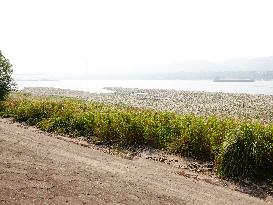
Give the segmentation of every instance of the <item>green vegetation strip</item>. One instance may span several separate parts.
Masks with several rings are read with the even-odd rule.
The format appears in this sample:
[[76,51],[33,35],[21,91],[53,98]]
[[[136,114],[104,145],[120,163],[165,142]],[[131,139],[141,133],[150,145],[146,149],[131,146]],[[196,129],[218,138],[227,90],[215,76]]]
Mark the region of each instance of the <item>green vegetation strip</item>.
[[217,174],[222,177],[242,179],[247,178],[253,180],[265,180],[272,179],[273,175],[273,124],[264,125],[258,122],[244,121],[240,121],[229,118],[224,119],[213,116],[209,117],[203,117],[191,115],[180,115],[168,112],[160,112],[152,110],[103,104],[92,102],[85,102],[80,100],[64,98],[37,97],[21,95],[11,95],[7,100],[2,103],[0,108],[2,117],[12,117],[18,121],[34,125],[45,131],[84,137],[95,142],[109,142],[120,145],[145,146],[149,146],[166,150],[172,153],[193,157],[198,159],[213,160],[215,163]]

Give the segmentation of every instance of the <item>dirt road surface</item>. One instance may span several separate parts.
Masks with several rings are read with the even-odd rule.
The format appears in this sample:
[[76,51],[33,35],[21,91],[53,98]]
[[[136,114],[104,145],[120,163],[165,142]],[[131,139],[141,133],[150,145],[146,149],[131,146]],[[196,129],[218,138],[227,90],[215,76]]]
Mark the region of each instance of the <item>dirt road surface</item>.
[[38,132],[33,128],[25,128],[0,118],[0,204],[118,204],[214,204],[249,204],[270,204],[258,198],[223,187],[179,175],[179,169],[166,164],[141,158],[132,160],[125,159],[118,156],[112,155],[90,148],[82,146],[69,142]]

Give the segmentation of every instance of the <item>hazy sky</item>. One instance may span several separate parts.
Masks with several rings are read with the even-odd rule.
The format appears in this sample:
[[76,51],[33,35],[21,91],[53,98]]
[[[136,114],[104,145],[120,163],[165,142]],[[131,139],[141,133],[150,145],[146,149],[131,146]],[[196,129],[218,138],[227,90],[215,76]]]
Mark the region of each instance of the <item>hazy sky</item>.
[[147,65],[177,62],[187,60],[205,60],[220,61],[238,57],[250,57],[273,56],[273,0],[151,0],[16,0],[0,0],[0,48],[13,64],[15,73],[34,72],[38,73],[47,72],[86,72],[88,63],[88,72],[132,69],[137,65]]

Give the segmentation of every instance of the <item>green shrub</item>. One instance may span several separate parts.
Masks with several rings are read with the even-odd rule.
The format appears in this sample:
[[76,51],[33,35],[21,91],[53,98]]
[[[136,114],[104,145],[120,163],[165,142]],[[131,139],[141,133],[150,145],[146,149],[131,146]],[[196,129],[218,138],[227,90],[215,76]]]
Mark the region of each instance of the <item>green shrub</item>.
[[231,178],[242,178],[256,179],[260,180],[269,178],[273,176],[273,130],[272,126],[264,126],[258,123],[244,123],[228,135],[227,135],[222,147],[221,153],[218,157],[217,162],[218,174],[221,176]]
[[200,117],[190,116],[185,116],[187,117],[181,118],[181,135],[171,143],[170,148],[174,153],[177,153],[188,156],[201,159],[207,159],[211,158],[211,153],[212,151],[211,146],[211,142],[208,133],[208,127],[205,119]]
[[105,112],[98,114],[98,117],[96,121],[96,129],[95,133],[98,140],[115,142],[124,145],[129,145],[142,144],[144,143],[143,136],[143,127],[141,123],[141,121],[138,114],[137,113],[129,112],[123,112],[119,110],[113,110],[107,113]]
[[212,159],[214,159],[219,154],[222,147],[222,144],[224,140],[226,135],[230,132],[235,129],[237,125],[236,124],[235,120],[230,119],[228,118],[224,119],[220,119],[215,116],[213,116],[208,118],[207,119],[206,123],[207,131],[206,129],[206,134],[210,142],[211,149],[211,153],[210,154]]
[[54,132],[66,134],[71,134],[72,136],[72,121],[74,118],[74,114],[70,111],[65,111],[63,112],[58,112],[54,114],[54,115],[47,119],[45,119],[42,121],[38,123],[38,127],[46,131],[50,132]]
[[141,118],[143,126],[143,133],[146,144],[158,148],[167,148],[168,144],[180,135],[180,125],[177,116],[173,113],[165,112],[145,111],[144,113],[143,111]]
[[89,138],[94,136],[95,132],[95,117],[93,113],[85,112],[87,113],[82,112],[84,113],[81,113],[76,116],[75,117],[72,124],[72,129],[75,135],[78,136],[82,136],[87,137]]
[[13,113],[15,117],[18,121],[22,121],[26,122],[31,125],[35,125],[36,124],[43,119],[47,117],[50,110],[49,104],[46,102],[24,100],[18,104]]
[[36,125],[44,131],[61,133],[77,136],[82,136],[89,137],[94,134],[94,116],[92,112],[88,112],[85,104],[77,101],[67,100],[62,100],[56,103],[54,101],[50,103],[51,112],[48,113],[51,113]]

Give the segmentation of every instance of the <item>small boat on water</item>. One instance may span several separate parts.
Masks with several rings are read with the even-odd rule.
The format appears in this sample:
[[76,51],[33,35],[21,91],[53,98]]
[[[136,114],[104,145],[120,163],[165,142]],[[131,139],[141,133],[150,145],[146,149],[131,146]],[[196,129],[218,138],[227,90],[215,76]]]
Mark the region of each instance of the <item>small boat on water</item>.
[[218,78],[216,78],[212,81],[215,82],[255,82],[255,80],[253,79],[228,79],[222,78],[224,79]]

